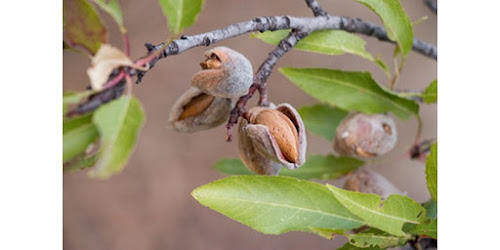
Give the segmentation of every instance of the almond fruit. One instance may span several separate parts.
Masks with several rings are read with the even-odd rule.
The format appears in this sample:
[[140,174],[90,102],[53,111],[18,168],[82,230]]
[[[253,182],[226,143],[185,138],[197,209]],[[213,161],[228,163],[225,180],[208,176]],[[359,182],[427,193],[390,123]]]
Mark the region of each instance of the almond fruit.
[[217,47],[205,52],[205,60],[200,63],[202,70],[195,74],[191,80],[191,85],[199,89],[205,93],[216,97],[229,98],[237,98],[248,93],[248,91],[253,81],[253,69],[251,63],[245,56],[238,52],[226,47]]

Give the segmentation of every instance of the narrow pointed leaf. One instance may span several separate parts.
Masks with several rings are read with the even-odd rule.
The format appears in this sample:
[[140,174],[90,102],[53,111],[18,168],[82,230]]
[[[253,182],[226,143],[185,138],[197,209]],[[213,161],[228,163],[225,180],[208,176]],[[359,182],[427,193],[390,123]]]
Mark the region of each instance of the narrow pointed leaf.
[[98,131],[92,122],[92,114],[87,115],[67,120],[63,122],[63,162],[66,162],[79,155],[85,152],[85,151],[90,144],[95,142],[99,135]]
[[413,41],[413,32],[411,22],[400,3],[399,0],[356,0],[369,8],[377,14],[380,18],[384,24],[387,34],[389,38],[397,43],[402,53],[403,57],[412,49]]
[[431,150],[430,154],[427,156],[426,165],[426,176],[427,186],[431,195],[433,199],[437,202],[437,144],[435,144],[431,146]]
[[[280,176],[288,176],[303,179],[335,179],[357,169],[358,168],[363,165],[364,161],[349,157],[336,157],[332,155],[309,155],[307,159],[306,163],[298,169],[292,170],[283,167],[279,173]],[[222,159],[215,164],[215,168],[222,173],[233,175],[253,175],[255,174],[246,168],[241,160],[237,159]]]
[[112,174],[120,172],[126,163],[136,144],[136,140],[143,123],[144,117],[142,108],[140,104],[135,98],[128,96],[124,96],[119,99],[111,102],[100,107],[94,114],[93,121],[102,136],[98,160],[95,167],[89,173],[89,177],[107,178]]
[[377,228],[397,236],[406,236],[402,229],[403,225],[406,223],[418,224],[426,219],[425,212],[425,208],[410,198],[396,194],[389,196],[383,203],[380,195],[362,193],[344,190],[327,184],[327,186],[337,199],[341,203],[354,214],[364,219],[369,226]]
[[310,232],[310,226],[315,227],[337,229],[350,229],[359,227],[364,224],[363,220],[352,214],[339,203],[326,187],[317,183],[309,182],[288,177],[272,176],[233,176],[204,185],[196,189],[192,193],[193,197],[203,205],[231,218],[260,232],[267,234],[279,234],[291,231],[299,231]]
[[91,0],[95,3],[103,10],[109,14],[115,21],[119,26],[122,33],[127,31],[126,30],[124,26],[122,11],[119,3],[118,0]]
[[427,103],[429,104],[431,103],[435,103],[437,100],[437,80],[433,80],[435,81],[431,82],[422,95],[423,100]]
[[306,129],[312,133],[316,135],[320,136],[329,141],[332,141],[335,135],[337,127],[340,123],[348,114],[348,112],[325,104],[318,104],[311,106],[307,106],[301,107],[298,111],[302,118],[304,122]]
[[160,5],[165,16],[167,17],[170,31],[171,34],[177,35],[181,33],[184,29],[189,27],[194,24],[197,19],[198,14],[201,12],[204,0],[159,0],[159,5]]
[[301,88],[307,93],[320,101],[328,102],[330,105],[337,106],[344,110],[355,111],[371,114],[375,113],[392,112],[401,119],[407,119],[412,115],[417,115],[419,106],[413,101],[403,98],[382,89],[374,80],[368,72],[350,72],[346,71],[317,68],[285,68],[280,68],[280,72],[286,76],[289,80]]
[[107,32],[105,27],[101,21],[94,7],[85,0],[63,0],[63,23],[64,39],[69,46],[73,47],[79,45],[86,49],[91,55],[95,54],[101,44],[107,42]]

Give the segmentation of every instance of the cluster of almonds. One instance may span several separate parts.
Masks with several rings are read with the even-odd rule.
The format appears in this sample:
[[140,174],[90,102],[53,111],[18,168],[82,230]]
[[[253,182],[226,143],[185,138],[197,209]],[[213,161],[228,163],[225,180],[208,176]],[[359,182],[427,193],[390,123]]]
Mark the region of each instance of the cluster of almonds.
[[[238,98],[248,93],[253,79],[252,65],[244,55],[226,47],[217,47],[205,53],[206,59],[200,63],[202,70],[195,75],[191,81],[192,87],[177,100],[172,109],[169,120],[169,126],[177,131],[189,133],[212,128],[220,125],[229,119],[230,112],[234,106],[232,98]],[[296,110],[290,105],[285,103],[276,106],[272,104],[268,107],[256,107],[249,109],[247,118],[240,118],[239,135],[239,150],[242,160],[249,169],[258,174],[277,175],[282,166],[292,169],[300,167],[305,161],[306,144],[305,129],[301,118]]]
[[[191,80],[192,87],[176,101],[170,114],[169,123],[170,127],[180,132],[190,133],[216,127],[228,120],[230,113],[234,106],[233,99],[247,94],[253,79],[253,72],[252,65],[244,55],[226,47],[217,47],[205,53],[206,59],[200,63],[202,69]],[[305,163],[306,139],[304,124],[299,114],[291,105],[285,103],[277,105],[271,104],[267,107],[252,107],[244,118],[240,118],[238,135],[240,156],[245,165],[252,171],[258,174],[277,175],[283,166],[294,170]],[[360,157],[369,158],[386,153],[394,147],[397,137],[394,123],[390,117],[382,114],[370,115],[354,113],[345,118],[337,129],[334,144],[335,151],[341,155],[352,155]]]

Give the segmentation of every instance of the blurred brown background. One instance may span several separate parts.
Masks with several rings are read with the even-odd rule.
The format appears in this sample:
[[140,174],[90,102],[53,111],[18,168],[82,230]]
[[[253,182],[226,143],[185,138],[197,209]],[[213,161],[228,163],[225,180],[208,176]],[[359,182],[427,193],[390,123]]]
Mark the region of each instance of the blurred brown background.
[[[64,213],[63,217],[64,245],[65,250],[82,249],[104,250],[117,249],[334,249],[346,242],[342,238],[330,241],[309,233],[292,232],[277,236],[264,235],[200,205],[191,197],[190,192],[197,187],[225,176],[212,169],[214,163],[222,157],[238,157],[236,142],[226,143],[224,126],[193,134],[182,134],[166,129],[169,111],[176,99],[188,88],[191,77],[200,69],[199,64],[207,47],[199,47],[161,61],[146,76],[142,84],[134,86],[134,94],[142,101],[147,119],[139,138],[135,151],[123,172],[105,181],[87,178],[85,171],[64,175]],[[303,0],[259,0],[247,1],[225,0],[207,0],[197,22],[183,33],[192,34],[205,32],[237,22],[249,20],[257,16],[278,15],[313,16]],[[417,201],[423,202],[430,197],[425,184],[424,164],[400,157],[411,146],[416,130],[416,119],[397,123],[400,140],[395,150],[377,164],[368,166],[383,175]],[[138,58],[145,53],[144,42],[157,44],[168,38],[166,22],[156,0],[138,1],[120,0],[126,25],[130,35],[132,58]],[[297,51],[292,51],[279,61],[277,68],[283,66],[306,67],[327,67],[347,70],[370,71],[380,83],[386,83],[387,79],[379,69],[369,62],[351,55],[327,56]],[[398,89],[424,89],[432,80],[436,79],[437,67],[436,61],[413,52],[408,55]],[[269,99],[276,103],[288,102],[297,108],[317,102],[289,82],[275,70],[269,79]],[[89,62],[87,58],[72,52],[64,52],[64,90],[83,90],[89,84],[86,72]],[[428,15],[429,19],[413,28],[418,39],[436,44],[436,16],[419,0],[401,0],[412,21]],[[230,47],[246,55],[256,69],[273,47],[246,35],[215,44]],[[335,1],[319,0],[320,4],[329,14],[356,17],[382,25],[378,17],[364,6],[352,0]],[[421,113],[424,123],[423,138],[436,137],[436,105],[421,105]],[[367,43],[367,50],[375,55],[381,54],[387,63],[392,65],[393,45],[363,36]],[[325,154],[332,152],[331,143],[312,135],[308,135],[308,153]],[[112,20],[101,13],[110,29],[110,43],[122,47],[120,35]]]

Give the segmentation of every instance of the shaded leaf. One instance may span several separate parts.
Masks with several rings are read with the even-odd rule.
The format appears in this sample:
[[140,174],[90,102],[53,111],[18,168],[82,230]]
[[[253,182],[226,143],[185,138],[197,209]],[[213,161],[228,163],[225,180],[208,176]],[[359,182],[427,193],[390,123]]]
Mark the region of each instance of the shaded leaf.
[[403,58],[412,49],[413,41],[413,32],[411,22],[400,3],[399,0],[355,0],[367,6],[378,15],[384,24],[388,37],[392,40],[397,42],[398,46],[402,52]]
[[92,167],[95,163],[97,159],[97,155],[92,155],[94,156],[87,157],[84,155],[80,155],[69,162],[65,163],[63,169],[64,173],[70,173],[82,170],[86,168]]
[[369,247],[363,248],[352,245],[350,243],[346,243],[345,245],[337,249],[338,250],[383,250],[383,248],[375,247]]
[[95,142],[99,135],[98,131],[92,122],[92,114],[87,114],[87,115],[67,120],[63,122],[63,163],[85,152],[89,145]]
[[135,65],[133,61],[120,50],[119,49],[108,44],[103,44],[100,48],[96,55],[92,58],[91,65],[88,69],[87,72],[93,90],[102,90],[109,77],[113,70],[122,66],[126,66],[140,70],[144,71],[148,69]]
[[121,8],[119,4],[118,0],[91,0],[95,3],[103,10],[107,12],[115,21],[119,26],[122,33],[126,32],[126,30],[123,24],[123,17]]
[[437,239],[437,219],[432,219],[434,220],[430,220],[427,222],[416,225],[410,224],[405,231],[413,235],[424,235]]
[[351,111],[358,111],[370,114],[388,112],[392,112],[401,119],[407,119],[412,115],[417,115],[419,107],[415,102],[398,96],[382,89],[373,79],[369,72],[353,72],[316,68],[285,68],[280,68],[280,72],[285,75],[288,79],[301,88],[307,93],[318,100],[327,102],[332,105]]
[[422,204],[425,209],[426,209],[427,213],[427,217],[428,217],[431,219],[435,219],[437,216],[437,202],[432,199],[430,199],[430,200]]
[[309,232],[311,227],[338,229],[350,229],[359,227],[364,224],[362,220],[352,214],[339,203],[326,187],[317,183],[309,182],[288,177],[274,176],[232,176],[205,185],[194,190],[191,195],[203,205],[231,218],[260,232],[267,234],[279,234],[291,231],[302,231]]
[[425,218],[425,209],[419,204],[410,198],[396,194],[389,196],[383,203],[380,195],[371,194],[367,194],[344,190],[327,184],[327,186],[337,199],[341,203],[354,214],[364,219],[369,226],[377,228],[397,236],[406,236],[401,227],[406,223],[420,224]]
[[427,186],[431,195],[433,199],[437,202],[437,143],[435,143],[435,144],[431,146],[431,151],[429,155],[427,156],[426,165],[426,172],[425,170],[426,176]]
[[431,103],[435,103],[437,100],[437,80],[435,80],[431,82],[422,95],[423,100],[427,103],[429,104]]
[[304,123],[307,130],[314,134],[322,137],[329,141],[332,141],[335,135],[337,127],[340,123],[348,114],[348,112],[325,104],[318,104],[311,106],[305,106],[301,107],[298,111]]
[[196,20],[198,15],[201,11],[203,4],[204,0],[159,0],[159,5],[160,5],[165,16],[167,17],[170,31],[171,34],[177,35],[181,33],[184,29],[189,27],[194,24]]
[[215,169],[224,174],[233,175],[255,175],[255,173],[251,172],[243,163],[240,159],[232,158],[225,158],[216,162],[214,166]]
[[[322,156],[324,155],[310,155],[304,165],[298,169],[292,170],[283,167],[279,173],[280,176],[288,176],[303,179],[334,179],[344,175],[354,170],[363,165],[364,161],[349,157],[336,157],[332,155]],[[215,164],[215,168],[222,173],[233,175],[253,175],[255,174],[246,168],[242,161],[238,159],[222,159]]]
[[317,234],[328,239],[333,239],[334,236],[338,235],[342,235],[346,237],[351,245],[361,248],[374,247],[384,249],[390,247],[394,247],[402,245],[406,243],[409,237],[391,235],[379,230],[375,229],[371,229],[353,234],[346,233],[345,230],[335,230],[320,228],[311,228],[312,231]]
[[389,247],[393,247],[400,246],[406,243],[408,239],[406,237],[390,235],[386,233],[378,233],[380,234],[372,233],[359,233],[355,234],[344,234],[348,239],[350,244],[359,247],[378,247],[384,249]]
[[126,163],[135,146],[137,137],[143,124],[144,117],[141,105],[135,98],[128,96],[124,96],[119,99],[101,106],[94,114],[93,121],[101,135],[101,145],[99,153],[99,159],[93,169],[89,173],[90,177],[107,178],[112,174],[120,172]]
[[85,0],[63,0],[63,27],[65,43],[73,47],[79,45],[86,49],[91,55],[95,54],[98,50],[102,43],[106,43],[107,39],[107,33],[106,29],[92,5]]

